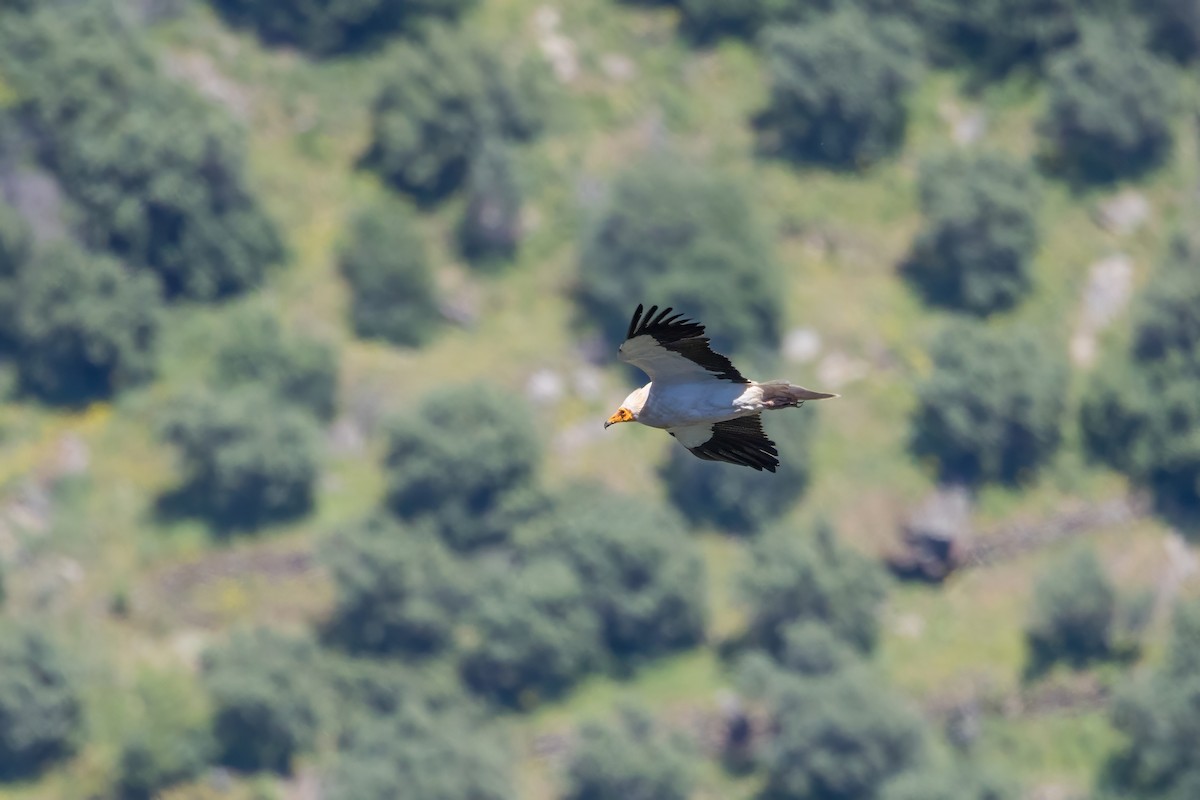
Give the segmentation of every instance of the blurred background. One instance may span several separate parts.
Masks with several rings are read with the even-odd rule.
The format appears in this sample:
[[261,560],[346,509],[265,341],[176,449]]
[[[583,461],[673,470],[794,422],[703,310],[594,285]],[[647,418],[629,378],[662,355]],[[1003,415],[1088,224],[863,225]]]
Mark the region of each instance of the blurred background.
[[[1195,574],[1200,512],[1200,0],[1043,0],[4,0],[0,8],[0,799],[707,800],[979,800],[1200,797],[1200,583]],[[642,377],[613,359],[636,304],[671,304],[698,320],[749,375],[787,378],[843,397],[766,419],[784,462],[777,476],[697,460],[657,430],[600,426]]]

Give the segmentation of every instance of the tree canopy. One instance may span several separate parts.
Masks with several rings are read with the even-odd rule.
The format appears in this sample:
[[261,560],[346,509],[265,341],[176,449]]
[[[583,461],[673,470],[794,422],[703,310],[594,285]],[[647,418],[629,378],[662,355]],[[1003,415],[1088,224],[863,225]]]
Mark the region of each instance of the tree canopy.
[[17,95],[23,119],[38,143],[41,161],[52,171],[81,214],[82,233],[88,242],[107,248],[134,267],[156,273],[169,297],[210,299],[243,291],[260,283],[269,268],[283,259],[283,248],[278,233],[247,184],[242,140],[232,124],[189,90],[160,75],[141,41],[125,25],[116,11],[107,3],[67,3],[0,18],[0,66]]
[[1039,468],[1055,453],[1060,442],[1067,378],[1065,358],[1026,331],[961,323],[948,326],[936,338],[931,348],[934,370],[918,387],[918,406],[912,419],[912,448],[917,455],[933,457],[943,478],[969,482],[1018,482]]
[[221,763],[242,770],[269,770],[285,774],[291,771],[292,758],[314,746],[320,726],[321,701],[314,667],[318,654],[311,640],[288,637],[267,627],[235,632],[228,642],[206,652],[203,664],[203,681],[209,692],[213,707],[212,729]]
[[1112,653],[1117,596],[1115,588],[1093,551],[1081,547],[1057,560],[1039,578],[1034,589],[1033,604],[1026,627],[1026,637],[1029,649],[1029,672],[1037,674],[1056,661],[1064,661],[1078,668]]
[[1163,162],[1173,147],[1172,118],[1176,103],[1173,84],[1161,62],[1128,35],[1099,28],[1089,31],[1079,44],[1056,57],[1049,66],[1046,109],[1040,125],[1051,164],[1073,180],[1088,183],[1102,183],[1140,175]]
[[917,717],[872,676],[854,668],[825,678],[787,678],[774,683],[767,700],[774,732],[764,751],[767,779],[761,795],[764,800],[876,800],[891,779],[913,767],[922,753],[924,730]]
[[1080,412],[1084,438],[1090,452],[1152,490],[1162,509],[1194,517],[1200,510],[1200,439],[1186,433],[1200,430],[1200,325],[1195,310],[1200,304],[1200,245],[1180,238],[1133,304],[1133,337],[1126,353],[1113,356],[1094,376]]
[[467,176],[469,166],[485,139],[495,136],[519,139],[535,136],[541,126],[541,110],[531,82],[505,64],[482,45],[441,25],[428,29],[421,42],[400,48],[394,57],[389,76],[372,108],[372,144],[362,160],[396,188],[424,203],[435,203],[457,189]]
[[66,655],[55,642],[42,632],[31,627],[20,627],[8,621],[0,621],[0,779],[26,778],[36,774],[50,764],[74,753],[80,741],[84,723],[82,699],[79,692],[78,677],[71,670]]
[[453,19],[474,4],[475,0],[340,0],[313,3],[306,0],[212,0],[212,4],[233,23],[254,28],[260,37],[267,42],[292,44],[314,54],[327,55],[350,52],[376,43],[390,34],[412,28],[428,17]]
[[364,208],[350,221],[347,234],[339,250],[340,269],[351,288],[351,322],[356,333],[363,338],[379,338],[400,346],[418,346],[430,340],[441,322],[434,276],[414,213],[407,205],[393,200],[383,200]]
[[1129,684],[1116,696],[1111,711],[1112,722],[1123,738],[1121,747],[1111,760],[1104,775],[1102,798],[1135,797],[1151,800],[1186,800],[1200,787],[1200,750],[1195,745],[1200,739],[1200,604],[1193,600],[1176,607],[1172,625],[1172,635],[1166,661],[1146,680]]
[[507,568],[487,581],[476,598],[477,608],[472,640],[462,658],[462,674],[467,685],[477,692],[511,707],[529,708],[542,699],[557,696],[597,663],[600,655],[600,620],[588,602],[588,594],[576,573],[561,557],[543,556],[517,568]]
[[542,545],[550,552],[561,554],[576,570],[590,606],[599,616],[603,641],[617,660],[627,661],[665,654],[697,643],[703,639],[706,616],[703,566],[695,545],[675,515],[640,498],[615,495],[588,489],[571,492],[561,499],[546,525],[548,531]]
[[689,755],[678,742],[671,740],[658,730],[650,718],[637,712],[626,709],[614,723],[585,725],[566,769],[566,789],[563,800],[686,800],[690,796],[694,780]]
[[334,607],[325,628],[326,638],[354,653],[381,655],[426,655],[442,651],[450,645],[458,618],[467,605],[467,590],[461,583],[459,567],[434,535],[423,531],[401,529],[393,520],[377,516],[338,534],[323,552],[335,585]]
[[229,388],[256,384],[270,390],[279,402],[294,405],[313,414],[316,418],[325,421],[332,418],[336,410],[337,388],[337,358],[331,346],[322,341],[304,336],[287,336],[277,318],[261,313],[248,313],[235,317],[216,356],[216,377],[219,384]]
[[929,301],[981,315],[1010,308],[1026,296],[1032,287],[1031,261],[1038,245],[1037,218],[1039,198],[1030,168],[998,153],[970,156],[954,154],[923,163],[920,178],[920,201],[925,222],[914,242],[904,270]]
[[839,543],[833,530],[823,522],[814,530],[798,534],[783,528],[770,531],[752,543],[751,564],[741,576],[741,592],[749,608],[749,636],[752,641],[778,657],[785,653],[788,643],[787,633],[792,623],[808,621],[823,623],[839,638],[860,652],[872,651],[878,637],[877,609],[884,596],[883,575],[874,563]]
[[388,475],[387,507],[401,520],[432,524],[452,549],[467,550],[505,540],[515,526],[539,511],[543,502],[535,479],[541,455],[538,434],[523,400],[485,385],[448,387],[428,395],[413,412],[393,420],[388,431],[388,448],[385,463]]
[[289,406],[280,406],[275,398],[258,387],[247,387],[219,395],[205,392],[181,398],[162,427],[162,437],[177,448],[182,478],[180,487],[170,497],[179,510],[206,518],[216,524],[236,528],[254,528],[270,522],[294,518],[307,512],[312,506],[318,469],[316,434],[310,416]]
[[762,39],[770,88],[769,105],[758,121],[763,128],[778,137],[780,152],[791,158],[845,169],[864,168],[895,152],[904,142],[908,119],[908,100],[919,65],[917,36],[908,24],[890,17],[871,17],[853,7],[803,26],[771,26],[764,31]]
[[614,180],[608,201],[586,237],[580,260],[577,295],[584,316],[596,322],[609,342],[623,341],[635,302],[671,306],[710,327],[718,345],[744,352],[777,347],[781,328],[780,277],[765,234],[749,200],[736,183],[716,171],[696,168],[660,153],[622,171]]
[[21,270],[14,283],[20,299],[12,325],[22,383],[33,393],[51,402],[76,403],[111,396],[120,390],[148,379],[156,369],[157,339],[161,321],[159,287],[152,276],[132,274],[107,256],[91,255],[63,241],[39,250]]

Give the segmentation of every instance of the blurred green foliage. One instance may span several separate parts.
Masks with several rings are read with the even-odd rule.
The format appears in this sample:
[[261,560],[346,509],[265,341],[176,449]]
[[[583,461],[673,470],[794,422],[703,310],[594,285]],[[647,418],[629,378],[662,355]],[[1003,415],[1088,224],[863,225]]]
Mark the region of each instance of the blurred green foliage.
[[515,527],[538,512],[544,504],[536,480],[541,454],[539,435],[532,422],[533,413],[523,399],[486,385],[450,386],[428,395],[415,410],[393,420],[388,427],[386,465],[388,483],[387,506],[397,517],[411,523],[427,523],[435,527],[450,548],[463,551],[506,540]]
[[774,735],[766,742],[762,755],[767,779],[760,796],[764,800],[859,800],[878,797],[888,781],[916,765],[923,755],[925,731],[919,719],[873,675],[863,669],[849,669],[826,677],[806,678],[786,674],[767,684],[764,700],[769,710]]
[[1115,643],[1114,628],[1117,605],[1117,591],[1092,550],[1080,547],[1051,563],[1039,577],[1034,589],[1033,603],[1025,631],[1029,652],[1027,674],[1037,676],[1059,660],[1077,668],[1112,655]]
[[562,495],[550,517],[540,547],[563,556],[575,569],[590,606],[599,617],[604,644],[619,663],[630,664],[697,644],[703,639],[706,619],[704,569],[694,542],[675,514],[640,497],[615,495],[598,488],[578,488]]
[[335,536],[323,552],[335,585],[335,603],[324,632],[327,640],[355,653],[386,655],[426,655],[441,652],[452,643],[453,631],[461,613],[467,607],[469,594],[460,568],[435,536],[426,532],[404,529],[385,517],[374,517]]
[[852,8],[804,26],[775,26],[765,29],[762,40],[770,93],[769,105],[757,120],[759,127],[778,138],[778,151],[791,158],[846,169],[864,168],[895,152],[903,144],[908,123],[910,93],[915,86],[919,64],[919,41],[913,28],[905,22],[889,17],[872,17]]
[[559,695],[598,663],[600,654],[600,620],[589,604],[589,596],[573,569],[560,557],[542,556],[518,567],[505,567],[476,590],[474,601],[478,605],[471,640],[462,657],[462,678],[472,690],[510,707],[526,708]]
[[1098,796],[1106,799],[1132,797],[1147,800],[1183,800],[1193,796],[1200,783],[1200,674],[1200,604],[1193,600],[1177,606],[1172,623],[1172,638],[1165,662],[1147,678],[1128,684],[1112,704],[1112,722],[1124,737],[1121,749],[1109,760]]
[[950,154],[922,163],[919,188],[924,225],[914,241],[904,270],[928,301],[980,315],[1011,308],[1028,294],[1032,287],[1031,262],[1038,244],[1037,224],[1039,197],[1031,170],[1026,165],[1001,154],[964,155]]
[[599,327],[608,341],[623,341],[636,303],[671,306],[708,326],[718,343],[746,353],[777,346],[781,328],[780,277],[765,231],[755,215],[753,203],[737,184],[717,171],[684,162],[667,154],[658,154],[626,168],[616,177],[608,200],[585,240],[580,258],[577,294],[583,316]]
[[1142,48],[1129,33],[1097,27],[1088,31],[1079,44],[1055,58],[1048,67],[1046,110],[1040,124],[1051,166],[1075,181],[1100,183],[1134,177],[1163,163],[1173,147],[1172,117],[1177,103],[1175,84],[1164,65],[1152,53]]
[[749,608],[748,640],[780,658],[787,652],[789,627],[794,623],[810,621],[824,624],[840,639],[860,652],[871,652],[879,638],[877,610],[884,597],[885,586],[882,572],[874,562],[839,543],[833,530],[827,523],[819,523],[814,530],[798,532],[785,528],[772,529],[752,544],[750,565],[741,575],[741,592]]
[[1136,7],[1147,18],[1151,31],[1151,43],[1155,48],[1164,50],[1176,59],[1186,63],[1194,61],[1200,54],[1200,3],[1195,0],[1156,0],[1156,2],[1140,3]]
[[7,350],[15,345],[16,335],[15,322],[20,303],[19,278],[32,253],[31,237],[27,226],[24,221],[12,207],[0,200],[0,351]]
[[618,719],[608,724],[591,723],[582,728],[578,743],[566,768],[564,800],[685,800],[692,796],[694,766],[691,754],[679,742],[658,731],[651,717],[628,708],[622,711]]
[[993,481],[1013,483],[1028,478],[1054,455],[1059,445],[1066,400],[1067,371],[1064,357],[1027,331],[959,323],[944,328],[931,347],[935,371],[918,386],[919,402],[912,419],[912,449],[916,455],[933,457],[943,479],[973,483]]
[[177,449],[182,479],[179,488],[162,500],[163,512],[199,515],[229,529],[254,528],[270,522],[294,518],[311,509],[318,471],[316,430],[308,414],[279,403],[275,397],[259,387],[248,387],[217,394],[206,391],[180,398],[162,427],[162,438]]
[[990,773],[979,771],[963,765],[949,768],[937,768],[931,767],[919,768],[904,774],[885,786],[879,800],[1015,800],[1020,796],[1010,780],[1006,780]]
[[388,78],[372,108],[372,144],[362,160],[395,187],[424,203],[439,202],[463,183],[474,155],[489,136],[525,139],[539,132],[542,122],[539,100],[523,73],[513,70],[476,41],[442,26],[431,27],[419,44],[406,45],[394,54]]
[[522,235],[521,224],[522,194],[518,184],[510,150],[504,143],[493,137],[484,140],[474,156],[467,179],[466,202],[456,233],[460,252],[473,264],[495,264],[510,260],[516,252]]
[[210,299],[243,291],[259,284],[270,266],[282,260],[283,248],[277,231],[246,184],[243,141],[230,121],[186,89],[160,75],[143,43],[108,2],[66,4],[0,17],[0,68],[21,99],[17,108],[36,144],[40,160],[51,170],[79,210],[81,231],[88,242],[106,247],[133,266],[157,273],[168,296]]
[[264,313],[249,312],[236,317],[231,322],[224,341],[216,355],[216,379],[219,386],[231,389],[241,386],[261,386],[272,392],[280,404],[291,404],[313,414],[318,420],[327,421],[335,415],[337,395],[337,358],[332,346],[319,340],[303,336],[287,336],[276,318]]
[[313,54],[326,55],[346,53],[376,44],[397,31],[411,31],[427,18],[454,19],[474,4],[475,0],[329,0],[320,3],[308,0],[211,0],[213,4],[232,24],[253,27],[265,42],[295,45]]
[[416,703],[404,705],[394,713],[362,725],[344,738],[329,778],[326,796],[330,800],[390,800],[399,796],[409,800],[506,800],[514,796],[508,753],[492,730],[470,716],[444,709],[435,711]]
[[1094,375],[1080,414],[1084,436],[1090,452],[1151,489],[1163,510],[1193,518],[1200,512],[1200,439],[1193,433],[1200,429],[1200,315],[1200,245],[1180,238],[1135,302],[1133,313],[1134,334],[1128,353],[1111,358]]
[[314,747],[321,724],[323,690],[316,671],[319,653],[311,640],[286,635],[267,628],[236,631],[226,643],[209,650],[204,657],[202,678],[213,703],[212,732],[216,741],[219,762],[244,771],[268,770],[286,774],[291,772],[293,757]]
[[20,299],[13,322],[19,372],[24,387],[49,402],[74,403],[109,397],[121,389],[145,381],[153,375],[157,365],[157,341],[162,318],[160,290],[153,276],[131,273],[110,257],[90,254],[67,242],[58,242],[37,251],[16,276],[15,291]]
[[190,687],[185,686],[174,674],[144,676],[138,682],[136,694],[141,708],[136,727],[122,738],[118,760],[116,794],[122,800],[151,800],[170,787],[195,778],[206,768],[213,755],[213,743],[205,710],[189,692]]
[[341,272],[351,287],[351,321],[356,334],[366,338],[380,338],[397,345],[418,346],[430,340],[441,322],[433,273],[415,215],[407,205],[393,200],[384,200],[362,209],[351,221],[338,255]]
[[23,779],[33,776],[53,763],[73,754],[81,741],[84,727],[83,706],[78,686],[78,677],[66,655],[55,641],[42,631],[7,620],[0,620],[0,780]]

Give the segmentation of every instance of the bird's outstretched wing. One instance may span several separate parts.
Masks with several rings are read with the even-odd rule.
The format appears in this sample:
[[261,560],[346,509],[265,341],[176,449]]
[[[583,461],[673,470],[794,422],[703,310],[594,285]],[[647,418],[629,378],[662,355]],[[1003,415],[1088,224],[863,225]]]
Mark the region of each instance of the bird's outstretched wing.
[[626,339],[618,349],[619,358],[640,368],[655,382],[665,382],[710,379],[719,379],[741,384],[749,383],[726,357],[712,350],[702,324],[683,318],[682,314],[672,314],[673,308],[669,307],[659,311],[657,306],[651,306],[643,317],[643,307],[640,303],[631,320]]
[[775,443],[766,436],[762,426],[761,414],[754,415],[708,424],[699,424],[668,428],[668,432],[700,459],[721,461],[774,473],[779,464],[778,453]]

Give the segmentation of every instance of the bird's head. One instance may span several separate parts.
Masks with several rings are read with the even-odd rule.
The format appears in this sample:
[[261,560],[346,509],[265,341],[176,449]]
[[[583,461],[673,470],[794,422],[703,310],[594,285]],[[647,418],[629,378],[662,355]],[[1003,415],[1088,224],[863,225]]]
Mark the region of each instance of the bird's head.
[[614,414],[608,418],[604,426],[606,428],[613,424],[636,421],[640,412],[646,401],[648,387],[642,387],[629,395]]

